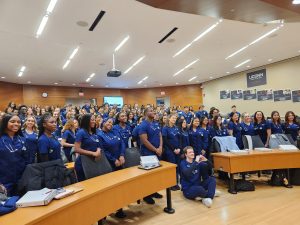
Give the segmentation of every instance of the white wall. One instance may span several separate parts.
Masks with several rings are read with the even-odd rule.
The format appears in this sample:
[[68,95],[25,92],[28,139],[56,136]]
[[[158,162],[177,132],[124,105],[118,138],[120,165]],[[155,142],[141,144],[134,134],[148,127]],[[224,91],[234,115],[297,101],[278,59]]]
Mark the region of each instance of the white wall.
[[[278,110],[282,118],[286,112],[286,111],[291,110],[300,115],[300,103],[294,103],[291,101],[274,102],[273,100],[268,101],[246,100],[248,101],[240,100],[235,100],[227,99],[221,100],[219,94],[219,90],[236,90],[238,89],[247,90],[246,72],[231,75],[218,79],[207,82],[203,84],[203,102],[206,107],[206,110],[213,106],[217,107],[222,112],[231,112],[231,105],[236,105],[239,112],[247,112],[252,113],[259,109],[264,112],[266,116],[270,116],[271,112],[274,110]],[[258,90],[267,89],[283,89],[300,90],[300,57],[295,58],[272,64],[259,68],[247,71],[250,72],[265,68],[266,68],[267,78],[267,84],[265,85],[249,88]]]

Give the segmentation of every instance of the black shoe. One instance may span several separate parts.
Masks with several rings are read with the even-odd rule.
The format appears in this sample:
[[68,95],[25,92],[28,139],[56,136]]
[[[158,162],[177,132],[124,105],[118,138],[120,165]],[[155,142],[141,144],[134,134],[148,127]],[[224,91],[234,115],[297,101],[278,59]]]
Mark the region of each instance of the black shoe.
[[115,218],[116,217],[121,219],[126,217],[126,215],[122,209],[118,210],[115,214]]
[[156,192],[157,193],[152,194],[151,197],[159,199],[163,198],[163,195],[160,194]]
[[176,191],[180,190],[180,187],[177,185],[174,186],[170,188],[172,191]]
[[147,204],[151,204],[151,205],[155,204],[155,202],[152,198],[151,196],[146,196],[148,197],[144,197],[143,199]]

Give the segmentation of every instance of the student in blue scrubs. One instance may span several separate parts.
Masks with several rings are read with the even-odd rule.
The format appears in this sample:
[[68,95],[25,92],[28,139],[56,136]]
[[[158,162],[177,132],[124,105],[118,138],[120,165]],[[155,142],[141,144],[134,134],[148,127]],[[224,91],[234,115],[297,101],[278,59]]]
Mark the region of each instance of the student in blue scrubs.
[[160,117],[159,122],[160,129],[162,130],[165,125],[166,127],[168,116],[166,115],[164,115]]
[[121,112],[116,115],[115,125],[113,126],[113,130],[119,133],[124,143],[126,148],[131,147],[131,141],[132,133],[131,128],[127,123],[127,114],[125,112]]
[[188,124],[190,124],[193,117],[193,114],[189,111],[189,107],[188,106],[184,106],[184,109],[180,115],[181,116],[183,116],[187,123]]
[[254,114],[254,125],[255,135],[259,135],[262,141],[266,148],[267,146],[268,148],[270,136],[271,134],[271,130],[270,123],[266,120],[262,111],[256,111]]
[[180,190],[180,187],[178,186],[179,170],[178,171],[180,160],[180,156],[182,149],[180,149],[180,143],[179,141],[180,137],[180,133],[178,128],[176,125],[176,120],[177,116],[174,114],[169,116],[167,121],[167,125],[162,129],[163,145],[164,152],[163,153],[163,158],[167,161],[172,163],[177,164],[177,168],[176,172],[177,176],[177,185],[171,187],[171,190],[175,191]]
[[210,145],[210,136],[209,129],[210,131],[210,126],[208,125],[209,121],[207,117],[202,117],[200,120],[200,127],[199,132],[200,130],[202,146],[201,155],[206,156],[204,157],[209,158],[210,156],[210,151],[209,153]]
[[236,106],[237,105],[233,105],[231,108],[232,111],[228,114],[228,117],[231,118],[232,117],[234,113],[236,113],[240,116],[242,115],[237,111]]
[[212,206],[214,196],[217,196],[218,192],[216,192],[216,181],[214,177],[210,176],[207,171],[211,170],[208,165],[207,159],[202,155],[195,156],[192,146],[187,146],[183,151],[185,155],[186,159],[181,161],[180,166],[181,176],[181,183],[183,194],[186,198],[193,200],[197,198],[201,198],[204,205],[209,208]]
[[31,163],[35,163],[37,162],[38,146],[38,132],[37,123],[34,117],[32,116],[28,116],[26,119],[24,124],[23,125],[23,130],[22,132],[25,139],[25,144],[29,155],[29,159],[28,160],[31,165]]
[[61,138],[63,126],[63,124],[61,120],[59,111],[58,110],[60,109],[56,110],[53,113],[53,117],[55,118],[56,122],[56,128],[54,132],[54,134],[57,138]]
[[202,140],[202,136],[201,138],[202,133],[200,131],[200,122],[198,117],[196,117],[192,119],[191,125],[188,132],[189,134],[189,141],[191,146],[193,147],[195,155],[200,155],[203,147],[201,146],[203,145]]
[[9,197],[17,194],[17,184],[23,173],[28,162],[28,153],[25,144],[25,140],[22,136],[21,127],[21,121],[19,117],[15,115],[9,114],[5,114],[1,120],[0,131],[0,184],[3,184],[7,191]]
[[181,159],[184,158],[183,150],[185,147],[190,145],[189,138],[187,123],[185,119],[180,119],[177,121],[177,125],[179,130],[179,145],[181,150],[180,157]]
[[60,153],[61,149],[61,145],[58,140],[53,133],[56,129],[56,119],[48,113],[45,113],[41,118],[39,122],[38,128],[39,128],[38,150],[38,162],[53,161],[51,160],[61,159],[61,155]]
[[136,126],[137,125],[137,121],[136,120],[133,112],[131,110],[127,115],[128,120],[127,123],[130,127],[131,129],[132,132],[133,130]]
[[235,113],[234,113],[230,120],[229,124],[228,125],[228,129],[229,135],[230,135],[236,138],[236,142],[237,146],[241,149],[243,149],[242,136],[241,132],[242,130],[241,126],[239,122],[240,118],[239,119],[239,114]]
[[[97,135],[98,135],[100,141],[105,155],[114,171],[116,171],[122,169],[125,162],[125,144],[119,132],[118,131],[113,129],[113,121],[111,118],[107,118],[103,120],[101,128]],[[124,213],[122,208],[116,212],[115,216],[118,218],[125,218],[126,214]]]
[[71,154],[70,154],[73,147],[75,147],[75,142],[76,134],[75,130],[74,121],[75,120],[71,119],[67,121],[63,128],[62,133],[62,138],[61,143],[63,147],[63,150],[69,162],[73,161],[72,160]]
[[220,114],[219,109],[215,108],[216,107],[211,107],[209,114],[209,118],[208,116],[209,121],[209,125],[211,126],[213,121],[213,119],[215,116],[219,116]]
[[241,134],[243,135],[247,135],[254,136],[255,134],[254,125],[252,121],[252,119],[249,113],[246,112],[242,114],[242,121],[240,125],[241,127]]
[[137,124],[135,128],[134,128],[132,132],[133,146],[138,148],[140,151],[141,146],[141,142],[139,136],[140,125],[142,122],[144,118],[145,117],[141,116],[137,118]]
[[222,124],[222,117],[220,116],[218,116],[213,119],[213,124],[210,128],[210,132],[209,132],[211,140],[214,137],[230,136],[229,135],[227,128],[225,128]]
[[[144,110],[144,114],[145,118],[143,122],[141,123],[139,133],[140,138],[141,142],[141,155],[144,156],[155,155],[160,159],[162,155],[162,150],[163,142],[161,132],[161,128],[160,130],[159,124],[154,121],[155,114],[153,108],[149,107]],[[143,198],[146,203],[149,204],[155,204],[155,202],[152,197],[157,198],[163,198],[161,197],[163,196],[158,193],[154,193],[154,194],[147,196]]]
[[289,111],[285,114],[285,124],[283,125],[283,129],[285,134],[290,134],[295,142],[297,141],[297,136],[300,135],[300,127],[296,120],[295,112]]
[[271,114],[270,129],[271,127],[271,134],[283,134],[283,127],[281,123],[280,115],[278,111],[273,111]]
[[19,106],[19,112],[18,110],[19,115],[18,115],[20,119],[22,124],[24,124],[26,119],[27,106],[26,105],[23,105]]
[[209,117],[208,112],[204,110],[205,105],[204,107],[204,105],[200,105],[199,109],[200,110],[196,112],[195,115],[198,119],[199,119],[204,116]]
[[80,155],[84,155],[93,157],[96,159],[94,160],[100,159],[102,153],[101,150],[101,144],[98,137],[96,133],[96,125],[95,116],[90,114],[86,114],[82,116],[80,123],[80,127],[81,129],[76,133],[75,146],[75,152],[79,154],[81,154],[76,158],[75,165],[75,169],[78,181],[82,181],[86,179],[84,173],[81,161],[81,159]]

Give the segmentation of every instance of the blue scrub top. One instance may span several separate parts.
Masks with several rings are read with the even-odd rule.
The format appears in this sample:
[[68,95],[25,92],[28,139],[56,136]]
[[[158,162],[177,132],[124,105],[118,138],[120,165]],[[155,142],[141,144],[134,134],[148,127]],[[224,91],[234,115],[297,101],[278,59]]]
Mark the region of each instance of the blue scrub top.
[[270,121],[269,124],[270,122],[271,134],[283,134],[283,127],[281,123],[275,124],[274,122]]
[[[62,135],[62,139],[66,140],[66,143],[73,144],[75,143],[75,139],[76,137],[75,132],[74,134],[72,130],[65,130]],[[71,151],[72,147],[63,147],[63,149],[64,151],[69,153]]]
[[266,144],[267,140],[267,130],[271,128],[270,123],[267,121],[263,121],[259,124],[255,123],[254,124],[255,135],[259,135],[263,143]]
[[14,136],[12,140],[7,134],[3,134],[0,138],[0,182],[4,185],[8,192],[8,196],[11,196],[15,194],[16,186],[23,173],[28,162],[28,152],[25,145],[25,138],[18,136]]
[[191,127],[188,132],[189,136],[189,140],[190,144],[193,148],[195,153],[195,155],[200,155],[201,153],[202,148],[203,150],[203,146],[202,139],[203,133],[200,132],[200,128],[198,127],[195,132]]
[[133,119],[132,121],[128,121],[127,123],[130,128],[131,128],[131,133],[133,130],[137,125],[137,124],[134,118]]
[[134,137],[134,139],[135,139],[137,143],[137,146],[140,150],[141,145],[141,142],[139,136],[140,125],[138,125],[133,129],[132,133],[132,137]]
[[187,130],[183,130],[179,131],[179,143],[181,151],[187,146],[190,146],[189,135]]
[[246,135],[255,136],[254,124],[251,122],[249,125],[243,122],[241,124],[240,122],[241,129],[242,127],[241,133],[242,135]]
[[183,116],[187,123],[188,124],[190,124],[193,117],[193,114],[191,112],[185,113],[183,110],[180,115],[181,116]]
[[180,180],[182,191],[186,191],[192,186],[199,186],[201,182],[201,178],[200,174],[199,163],[195,162],[195,161],[192,163],[187,162],[187,160],[181,160],[180,165],[180,173],[181,171]]
[[48,156],[49,161],[60,159],[61,159],[61,155],[60,153],[61,149],[61,145],[58,140],[55,136],[49,137],[45,134],[43,134],[39,137],[38,142],[38,150],[40,154],[47,154]]
[[297,139],[298,134],[300,127],[298,124],[293,123],[291,124],[283,124],[283,129],[285,134],[290,134],[295,142]]
[[165,145],[164,146],[164,150],[167,151],[172,151],[173,153],[174,149],[176,149],[180,148],[180,144],[179,139],[180,135],[178,127],[174,126],[173,127],[165,126],[162,130],[162,136],[166,138],[167,138],[168,141],[171,146],[175,148],[173,149],[169,149],[169,146]]
[[125,128],[123,128],[118,124],[113,126],[113,130],[118,133],[119,133],[119,134],[122,139],[124,143],[126,148],[130,147],[129,146],[128,143],[129,139],[132,135],[132,133],[131,129],[129,125],[126,125]]
[[35,132],[34,132],[30,134],[25,131],[27,130],[23,130],[22,132],[25,139],[25,145],[28,151],[29,160],[28,158],[28,160],[29,164],[34,163],[38,152],[38,134]]
[[96,152],[97,150],[97,148],[101,148],[101,143],[97,134],[90,134],[84,129],[80,129],[76,134],[75,142],[80,142],[81,144],[81,148],[85,150],[90,151]]
[[101,130],[101,131],[98,132],[98,136],[102,145],[105,155],[109,161],[112,166],[115,167],[115,162],[120,156],[124,156],[125,154],[125,144],[122,139],[120,135],[116,130],[112,130],[108,132],[105,132]]
[[200,129],[201,137],[202,145],[202,149],[206,151],[209,150],[210,144],[210,131],[209,133],[210,127],[205,128],[207,129],[201,127]]
[[221,127],[221,129],[215,128],[216,127],[211,127],[210,130],[210,137],[211,139],[217,136],[217,137],[228,136],[229,136],[228,131],[225,127]]
[[207,117],[208,119],[209,116],[207,111],[203,110],[201,111],[197,111],[195,115],[197,117],[200,119],[203,117]]
[[63,128],[61,125],[57,124],[56,130],[54,131],[53,135],[57,137],[57,138],[61,138],[62,133],[61,132]]
[[[146,134],[147,134],[148,140],[155,148],[159,148],[160,144],[161,129],[160,128],[159,124],[155,121],[152,122],[145,120],[140,124],[139,133],[139,135]],[[141,154],[144,156],[152,155],[156,155],[154,151],[148,150],[144,144],[142,144],[141,147]]]
[[235,124],[234,122],[230,121],[228,125],[228,130],[232,130],[233,131],[233,135],[236,139],[236,143],[240,149],[243,149],[242,136],[242,128],[240,124],[240,123]]

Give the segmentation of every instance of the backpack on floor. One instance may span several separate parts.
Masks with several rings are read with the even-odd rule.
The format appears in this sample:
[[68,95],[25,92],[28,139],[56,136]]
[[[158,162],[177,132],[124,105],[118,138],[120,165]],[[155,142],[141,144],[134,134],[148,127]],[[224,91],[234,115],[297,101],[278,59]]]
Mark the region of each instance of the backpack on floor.
[[291,184],[294,185],[300,185],[300,170],[299,168],[297,169],[290,169],[290,174]]
[[274,170],[270,181],[269,182],[270,185],[273,186],[285,186],[284,179],[287,179],[286,172],[287,171],[283,170],[277,169],[279,170]]
[[255,191],[255,185],[251,182],[246,180],[240,179],[236,180],[235,181],[235,190],[238,192]]

